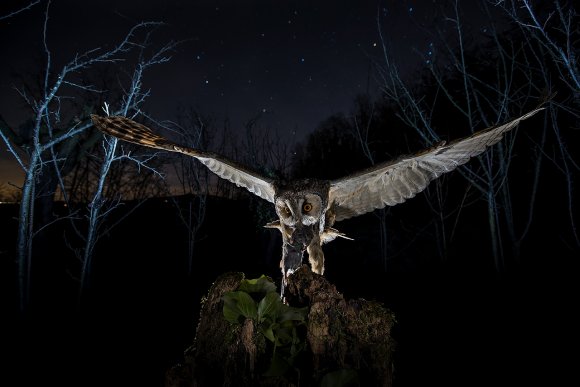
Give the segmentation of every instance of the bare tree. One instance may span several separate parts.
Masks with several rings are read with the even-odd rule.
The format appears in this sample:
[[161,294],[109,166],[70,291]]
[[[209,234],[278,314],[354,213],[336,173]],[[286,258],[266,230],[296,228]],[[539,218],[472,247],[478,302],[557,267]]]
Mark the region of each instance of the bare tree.
[[[266,176],[275,178],[285,176],[288,172],[290,168],[289,155],[291,145],[288,140],[284,140],[274,128],[264,126],[261,121],[264,113],[260,112],[251,117],[246,121],[244,135],[238,150],[238,159],[244,164]],[[250,196],[250,205],[252,206],[256,224],[260,227],[271,221],[272,210],[268,203],[253,196]]]
[[291,145],[288,139],[283,139],[275,129],[267,126],[264,126],[262,122],[264,113],[260,112],[246,120],[244,127],[244,136],[241,140],[241,146],[239,146],[237,151],[242,153],[236,156],[241,162],[251,167],[261,171],[264,175],[273,177],[283,175],[288,171],[290,166],[289,153]]
[[[83,252],[80,288],[81,297],[89,282],[94,248],[100,236],[100,229],[108,213],[117,206],[118,202],[108,203],[104,200],[105,181],[109,174],[112,164],[123,159],[129,159],[137,163],[140,167],[149,169],[158,175],[157,171],[148,167],[147,160],[139,160],[127,153],[117,154],[117,138],[106,138],[103,142],[104,155],[98,179],[97,186],[89,205],[88,225]],[[142,84],[143,74],[149,67],[167,62],[170,58],[165,55],[174,48],[175,43],[168,43],[148,57],[142,50],[139,56],[139,60],[133,72],[130,86],[126,93],[119,111],[115,115],[120,114],[126,116],[132,114],[132,118],[139,113],[139,107],[148,96],[150,92],[142,90]],[[105,105],[105,114],[110,115],[108,105]],[[144,43],[141,47],[147,47]]]
[[560,155],[555,155],[548,158],[556,167],[563,176],[566,182],[567,192],[567,206],[574,244],[580,248],[580,237],[575,216],[574,189],[574,179],[580,169],[580,164],[575,153],[571,152],[567,147],[568,141],[566,131],[560,124],[562,120],[560,116],[572,116],[572,120],[578,122],[580,115],[578,108],[580,97],[580,66],[577,59],[580,54],[580,16],[572,1],[563,2],[559,0],[535,5],[529,0],[502,0],[490,2],[502,8],[511,19],[521,30],[527,41],[530,52],[530,63],[539,67],[534,75],[541,78],[545,84],[551,84],[555,78],[569,91],[560,102],[554,101],[550,103],[550,123]]
[[0,20],[3,20],[14,16],[30,9],[36,5],[40,3],[41,0],[34,0],[29,2],[30,3],[26,5],[16,9],[4,15],[0,15]]
[[[372,149],[371,138],[372,127],[376,118],[375,115],[375,105],[370,99],[367,94],[364,98],[358,98],[356,102],[356,110],[352,116],[352,124],[354,137],[357,141],[364,156],[368,161],[371,166],[375,165],[377,161]],[[377,220],[379,229],[379,247],[381,259],[383,263],[383,270],[387,272],[388,250],[388,243],[389,239],[387,223],[387,216],[388,208],[384,208],[373,212],[373,214]]]
[[[398,106],[399,118],[421,138],[424,144],[428,146],[440,141],[441,124],[466,127],[474,131],[481,127],[493,126],[521,113],[531,105],[540,103],[549,86],[535,81],[534,65],[524,62],[522,55],[526,52],[527,46],[502,39],[489,9],[482,2],[482,10],[489,18],[486,52],[494,56],[481,64],[469,60],[478,54],[465,30],[459,0],[451,1],[443,17],[449,30],[436,29],[431,37],[435,42],[423,58],[426,72],[422,81],[433,88],[428,95],[418,93],[401,75],[389,52],[388,43],[384,38],[380,21],[378,26],[381,36],[384,58],[378,69],[384,95]],[[442,205],[447,200],[437,184],[425,191],[428,197],[435,195],[429,203],[434,213],[441,245],[446,246],[448,238],[452,238],[453,229],[446,226],[449,220],[455,225],[465,204],[480,198],[486,202],[488,227],[490,232],[491,249],[497,271],[502,271],[504,266],[504,244],[501,227],[507,227],[511,242],[522,239],[524,235],[516,231],[516,224],[513,213],[513,199],[509,189],[509,169],[511,165],[514,135],[510,134],[507,139],[495,146],[493,150],[477,158],[479,162],[466,164],[459,171],[469,184],[466,196],[445,214]],[[535,194],[533,189],[530,194],[531,208],[523,224],[529,224],[532,218]],[[444,110],[448,116],[442,118],[436,113],[439,109]],[[535,175],[531,186],[536,188],[539,175]],[[450,133],[456,138],[470,133]],[[540,167],[541,158],[536,160],[536,169]],[[449,111],[455,111],[456,117],[449,117]],[[529,227],[523,226],[524,234]],[[510,242],[513,247],[519,244]],[[477,197],[469,198],[476,193]],[[453,31],[452,35],[445,31]],[[455,218],[449,218],[453,213]]]
[[[178,154],[178,160],[173,164],[179,191],[173,193],[171,198],[178,212],[179,218],[187,231],[187,272],[190,277],[193,273],[194,265],[194,251],[198,232],[203,223],[205,217],[207,200],[210,193],[210,178],[208,169],[193,158]],[[209,120],[205,118],[196,110],[191,108],[181,113],[180,122],[176,130],[181,138],[181,143],[196,149],[208,149],[215,137],[211,135],[212,129],[208,130]],[[174,194],[182,194],[181,198],[176,198]]]
[[[51,203],[59,185],[61,189],[61,194],[66,196],[64,177],[73,161],[71,156],[76,145],[87,146],[91,141],[83,143],[84,136],[89,135],[92,124],[83,112],[77,117],[69,111],[69,100],[74,100],[74,96],[80,92],[98,94],[102,92],[91,84],[83,83],[79,75],[99,66],[112,65],[130,57],[135,50],[148,45],[150,32],[161,24],[153,22],[136,23],[123,38],[107,52],[97,47],[78,54],[59,69],[55,68],[52,60],[53,54],[49,44],[47,31],[50,1],[45,9],[42,39],[43,43],[45,62],[40,93],[36,95],[31,94],[24,87],[19,90],[20,95],[32,110],[32,122],[26,130],[19,132],[10,128],[2,128],[0,134],[6,145],[24,172],[17,238],[17,250],[18,276],[21,310],[25,310],[29,302],[33,244],[34,239],[55,220],[35,223],[37,204],[39,198]],[[132,79],[134,83],[126,95],[122,109],[113,114],[126,113],[137,110],[147,93],[141,91],[141,73],[147,66],[166,61],[164,54],[171,46],[167,46],[146,61],[142,56]],[[98,204],[99,210],[88,217],[94,220],[100,217],[101,194],[97,192],[93,198],[93,204]],[[109,143],[105,163],[115,160],[114,152],[115,144]],[[86,250],[90,255],[96,241],[94,236],[88,236]],[[106,176],[108,169],[102,168],[102,175]],[[66,120],[65,115],[73,117]],[[146,35],[140,39],[141,34]]]

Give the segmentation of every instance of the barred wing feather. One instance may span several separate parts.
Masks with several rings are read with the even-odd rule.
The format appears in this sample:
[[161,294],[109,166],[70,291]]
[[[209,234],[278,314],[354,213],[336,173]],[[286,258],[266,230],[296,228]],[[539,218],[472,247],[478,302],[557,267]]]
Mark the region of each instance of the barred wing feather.
[[447,144],[441,143],[418,154],[403,157],[397,160],[380,164],[361,172],[332,181],[330,185],[329,200],[330,205],[334,207],[337,221],[359,215],[388,206],[393,206],[413,197],[418,193],[424,190],[431,181],[465,163],[471,158],[484,152],[487,148],[501,140],[504,134],[518,125],[521,121],[530,117],[544,108],[538,108],[520,117],[500,126],[482,130],[470,136]]
[[274,190],[273,179],[266,178],[255,172],[248,169],[243,166],[215,153],[201,151],[185,146],[179,145],[163,137],[152,132],[148,127],[122,116],[103,116],[91,115],[91,119],[96,127],[103,132],[120,139],[129,142],[152,148],[185,154],[196,158],[210,170],[218,176],[231,182],[270,202],[274,203]]

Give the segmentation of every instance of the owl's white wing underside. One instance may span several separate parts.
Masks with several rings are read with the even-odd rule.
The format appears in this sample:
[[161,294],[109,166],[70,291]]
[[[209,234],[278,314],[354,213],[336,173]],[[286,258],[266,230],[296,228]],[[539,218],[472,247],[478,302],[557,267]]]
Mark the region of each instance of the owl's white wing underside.
[[479,155],[489,147],[502,139],[504,133],[516,127],[520,121],[528,118],[544,108],[539,108],[498,127],[485,129],[465,138],[450,143],[437,145],[420,153],[377,165],[364,171],[332,181],[330,185],[329,204],[333,206],[337,221],[359,215],[388,206],[393,206],[413,197],[418,193],[424,190],[431,181],[465,163],[472,157]]
[[210,170],[220,177],[248,190],[252,193],[270,202],[274,203],[274,191],[273,180],[262,176],[215,153],[201,151],[174,143],[163,137],[154,133],[147,127],[125,117],[119,116],[103,116],[91,115],[91,119],[98,129],[107,134],[123,140],[129,142],[152,148],[185,154],[196,158]]

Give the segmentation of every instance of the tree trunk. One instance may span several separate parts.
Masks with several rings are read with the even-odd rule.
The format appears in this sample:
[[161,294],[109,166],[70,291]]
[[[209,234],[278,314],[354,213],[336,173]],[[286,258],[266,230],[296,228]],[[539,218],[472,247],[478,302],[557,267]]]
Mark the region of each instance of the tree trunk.
[[217,279],[202,302],[200,317],[193,345],[185,351],[184,362],[173,367],[166,373],[165,387],[222,386],[379,386],[391,387],[393,378],[393,355],[396,345],[390,333],[395,321],[393,314],[379,303],[362,299],[346,300],[327,279],[314,273],[305,265],[289,277],[285,295],[287,305],[297,308],[306,308],[307,316],[304,322],[304,330],[300,330],[296,345],[302,340],[304,344],[295,362],[291,373],[283,375],[272,375],[271,368],[275,357],[268,348],[268,341],[256,320],[248,318],[238,324],[228,322],[224,317],[223,294],[236,290],[244,278],[244,273],[225,273]]

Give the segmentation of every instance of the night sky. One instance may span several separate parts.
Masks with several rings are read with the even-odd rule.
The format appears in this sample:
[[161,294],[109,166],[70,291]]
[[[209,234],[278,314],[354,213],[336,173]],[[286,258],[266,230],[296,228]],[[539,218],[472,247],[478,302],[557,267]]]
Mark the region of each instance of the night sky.
[[[443,10],[436,2],[402,1],[273,1],[263,0],[241,1],[90,1],[86,2],[55,0],[50,4],[46,43],[51,51],[54,72],[76,54],[98,47],[106,48],[123,38],[129,28],[141,21],[160,21],[167,24],[154,35],[153,45],[172,41],[182,41],[173,54],[170,62],[153,68],[144,76],[144,86],[152,91],[143,110],[158,120],[174,120],[179,107],[193,107],[221,122],[229,119],[232,129],[241,129],[247,120],[261,114],[260,125],[267,127],[292,143],[303,140],[324,119],[335,113],[348,114],[355,97],[360,93],[379,94],[373,65],[384,61],[377,23],[377,16],[382,26],[386,44],[404,77],[412,77],[431,53],[434,28],[451,33],[451,25],[439,16]],[[16,75],[37,74],[46,61],[42,46],[43,15],[47,4],[43,2],[15,16],[0,21],[0,45],[6,54],[0,62],[0,113],[10,126],[18,127],[31,114],[15,89],[22,86]],[[16,165],[3,144],[0,153],[0,182],[19,182]],[[466,16],[464,28],[480,30],[480,10],[462,9]],[[5,15],[27,2],[4,1],[0,7],[0,15]]]
[[[457,202],[458,213],[455,224],[455,208],[441,211],[450,244],[444,255],[437,256],[435,225],[426,217],[436,213],[427,208],[435,199],[421,194],[407,204],[387,209],[388,265],[383,266],[377,253],[380,241],[377,212],[338,224],[355,241],[338,240],[323,249],[329,258],[325,276],[346,294],[363,297],[366,294],[386,301],[399,315],[402,361],[398,364],[403,386],[442,384],[450,380],[467,387],[488,379],[495,387],[508,371],[509,386],[535,380],[538,373],[552,378],[578,366],[567,367],[568,352],[577,350],[567,333],[577,330],[577,91],[562,87],[559,61],[546,56],[549,66],[544,75],[556,84],[562,138],[540,114],[526,122],[529,133],[518,131],[509,177],[516,231],[526,237],[517,241],[523,252],[512,260],[504,274],[496,271],[491,253],[487,204],[471,187],[466,187],[459,173],[450,173],[442,186],[449,187],[450,202]],[[150,47],[159,47],[167,42],[180,40],[170,62],[155,66],[144,74],[143,87],[151,93],[141,110],[155,121],[178,121],[180,109],[194,109],[217,124],[227,121],[242,136],[246,122],[260,115],[259,124],[289,143],[291,147],[306,140],[325,120],[334,114],[351,115],[356,96],[367,94],[374,103],[382,97],[376,68],[384,64],[383,42],[406,83],[427,86],[419,91],[434,89],[427,78],[419,77],[429,63],[445,56],[436,56],[446,43],[451,51],[456,41],[454,27],[445,16],[453,13],[453,1],[349,0],[51,1],[45,42],[51,52],[52,73],[57,72],[76,55],[96,48],[106,51],[123,39],[132,26],[147,20],[166,24],[154,33]],[[69,222],[38,224],[47,235],[34,239],[33,290],[39,319],[31,319],[32,330],[16,321],[8,336],[22,338],[4,355],[30,373],[29,364],[43,363],[56,379],[67,364],[83,365],[77,372],[89,378],[102,372],[102,364],[127,373],[159,374],[180,359],[184,349],[191,344],[200,299],[218,273],[229,269],[279,274],[280,235],[265,232],[256,220],[260,211],[253,199],[225,200],[220,196],[209,201],[194,250],[194,267],[188,278],[185,269],[185,227],[176,219],[176,206],[170,198],[151,199],[132,213],[129,205],[121,226],[99,239],[93,268],[93,299],[85,321],[93,330],[68,319],[69,305],[77,305],[77,280],[68,268],[81,271],[75,255],[59,229],[69,227]],[[45,74],[46,54],[43,46],[43,25],[48,1],[0,0],[0,117],[16,129],[33,116],[18,92],[23,79],[29,81]],[[2,225],[11,233],[0,232],[0,299],[17,289],[15,250],[17,203],[0,206]],[[481,46],[489,38],[485,20],[493,20],[502,30],[502,13],[489,4],[490,16],[479,8],[479,1],[458,1],[466,44]],[[0,189],[7,183],[22,186],[22,172],[0,139]],[[450,132],[447,124],[462,121],[458,111],[437,101],[434,128],[444,139]],[[484,81],[495,77],[494,53],[483,49],[479,53],[491,53],[492,62],[472,67],[492,70],[481,75]],[[539,100],[543,92],[530,87],[528,105]],[[547,129],[547,147],[539,149],[541,129]],[[224,224],[237,230],[224,242]],[[62,347],[65,358],[51,357],[53,348]],[[2,17],[28,4],[33,6],[9,18]],[[515,95],[526,94],[528,77]],[[555,359],[557,368],[549,369],[544,361]],[[511,238],[501,247],[509,256]],[[532,176],[540,176],[537,193]],[[400,134],[380,128],[381,135]],[[538,158],[545,157],[543,164],[535,170]],[[465,189],[466,205],[458,199]],[[62,112],[75,117],[79,112]]]

